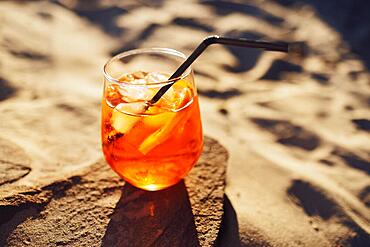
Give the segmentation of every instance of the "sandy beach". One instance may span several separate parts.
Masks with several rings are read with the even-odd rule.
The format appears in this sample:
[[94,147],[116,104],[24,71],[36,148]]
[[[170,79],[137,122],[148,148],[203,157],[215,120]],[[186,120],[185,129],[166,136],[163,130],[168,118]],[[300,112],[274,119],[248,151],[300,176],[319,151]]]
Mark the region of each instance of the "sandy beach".
[[[120,52],[136,48],[159,47],[173,48],[187,55],[207,36],[215,34],[236,37],[293,42],[302,40],[309,48],[305,58],[290,57],[282,53],[213,45],[193,64],[200,102],[204,134],[215,139],[228,150],[229,156],[226,178],[223,231],[217,236],[220,246],[370,246],[370,134],[370,51],[367,47],[370,40],[369,2],[363,1],[332,1],[324,3],[314,0],[291,1],[287,0],[225,1],[186,1],[154,0],[130,1],[99,0],[90,1],[57,0],[53,1],[0,1],[0,205],[6,213],[7,198],[22,198],[32,195],[24,193],[70,177],[82,170],[90,169],[102,157],[100,137],[100,108],[103,86],[102,67],[109,58]],[[0,243],[24,247],[24,243],[5,242],[12,232],[7,232],[8,236],[1,236]],[[11,220],[20,225],[15,215]]]

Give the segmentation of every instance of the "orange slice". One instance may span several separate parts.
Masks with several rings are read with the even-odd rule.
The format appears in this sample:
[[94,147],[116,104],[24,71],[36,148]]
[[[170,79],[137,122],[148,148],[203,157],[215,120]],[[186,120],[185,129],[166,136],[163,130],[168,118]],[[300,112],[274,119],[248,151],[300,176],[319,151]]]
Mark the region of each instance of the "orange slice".
[[189,112],[185,110],[184,112],[172,113],[175,115],[172,115],[167,119],[165,124],[160,128],[156,131],[150,135],[141,143],[139,147],[139,151],[144,154],[146,154],[154,148],[159,145],[165,141],[170,137],[172,133],[181,123],[182,122],[186,121],[187,117],[187,112]]
[[[145,125],[149,125],[155,127],[159,129],[150,135],[140,144],[139,149],[140,153],[146,154],[154,148],[168,139],[174,131],[181,123],[186,121],[187,117],[188,110],[184,109],[177,112],[167,112],[152,116],[145,117],[143,121]],[[190,90],[186,81],[180,80],[173,85],[177,87],[175,90],[183,90],[181,96],[182,98],[175,96],[171,99],[176,101],[176,108],[172,110],[180,109],[186,105],[191,99],[192,95]],[[177,85],[175,85],[179,82],[181,82]]]
[[165,125],[167,122],[172,121],[173,118],[175,117],[176,113],[172,112],[164,112],[158,114],[144,117],[143,120],[144,126],[147,126],[156,129],[158,129]]

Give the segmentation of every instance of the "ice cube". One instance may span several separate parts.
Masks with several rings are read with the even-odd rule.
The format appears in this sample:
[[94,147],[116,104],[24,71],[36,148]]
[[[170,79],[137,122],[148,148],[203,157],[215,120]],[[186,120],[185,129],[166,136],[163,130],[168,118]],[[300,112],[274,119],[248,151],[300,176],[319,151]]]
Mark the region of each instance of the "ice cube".
[[141,117],[140,115],[144,113],[146,109],[147,105],[143,102],[136,102],[134,103],[121,103],[116,106],[112,111],[111,124],[116,131],[124,134],[128,132],[140,121]]
[[146,77],[148,73],[146,72],[140,71],[138,71],[131,74],[135,79],[145,79],[145,77]]
[[134,80],[135,80],[135,79],[132,74],[123,74],[118,80],[121,82],[129,83],[130,82]]
[[164,82],[168,80],[169,76],[165,74],[157,72],[150,72],[152,73],[148,73],[145,78],[146,79],[148,83],[153,83]]
[[147,84],[146,77],[148,73],[140,71],[139,71],[132,73],[128,73],[124,74],[118,79],[120,82],[134,84],[138,84],[142,85]]
[[146,102],[142,101],[141,102],[123,103],[120,104],[116,106],[114,110],[131,115],[142,115],[146,110],[148,106]]
[[113,108],[120,103],[124,102],[123,101],[122,97],[118,90],[119,86],[119,85],[112,84],[107,87],[105,94],[105,98],[108,105]]
[[130,85],[126,85],[120,87],[119,91],[122,96],[122,99],[127,102],[147,101],[149,101],[155,94],[155,90],[144,85],[142,86],[135,85],[131,86]]

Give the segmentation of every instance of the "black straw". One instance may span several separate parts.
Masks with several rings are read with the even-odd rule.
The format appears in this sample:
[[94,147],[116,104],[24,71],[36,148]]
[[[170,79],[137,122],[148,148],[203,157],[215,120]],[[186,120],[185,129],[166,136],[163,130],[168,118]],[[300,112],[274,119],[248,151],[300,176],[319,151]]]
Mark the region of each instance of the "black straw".
[[[251,40],[239,38],[220,37],[216,35],[214,36],[210,36],[204,39],[192,53],[178,68],[172,75],[168,80],[176,79],[182,75],[186,70],[203,52],[207,47],[213,44],[222,44],[227,45],[262,49],[270,51],[285,52],[291,52],[299,54],[302,53],[301,45],[298,43],[290,43],[292,44],[284,43],[278,43],[262,41]],[[176,80],[162,87],[153,97],[149,102],[149,104],[155,104],[166,92],[176,81]]]

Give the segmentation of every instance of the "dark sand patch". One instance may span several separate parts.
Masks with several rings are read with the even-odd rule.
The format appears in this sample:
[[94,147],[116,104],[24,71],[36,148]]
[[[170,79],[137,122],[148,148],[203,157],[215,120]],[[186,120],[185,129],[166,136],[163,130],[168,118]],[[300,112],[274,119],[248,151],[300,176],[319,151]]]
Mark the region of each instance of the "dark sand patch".
[[207,89],[209,90],[203,89],[198,89],[198,93],[203,96],[210,98],[227,99],[231,98],[236,97],[242,94],[238,89],[229,89],[224,91],[220,91],[213,89]]
[[262,128],[265,129],[271,133],[277,138],[277,142],[287,146],[292,146],[297,147],[303,149],[307,151],[311,151],[317,148],[320,144],[320,138],[314,133],[303,128],[303,127],[290,123],[289,121],[281,120],[266,119],[260,118],[253,118],[250,120]]
[[17,90],[8,83],[5,79],[0,77],[0,101],[7,99],[11,97],[15,94]]
[[351,120],[354,125],[355,123],[356,128],[360,130],[369,131],[370,131],[370,120],[366,119],[353,119]]
[[337,156],[341,158],[345,163],[347,165],[351,167],[355,168],[364,172],[368,174],[370,174],[370,164],[369,160],[367,160],[353,153],[342,148],[337,147],[335,150],[333,150],[332,154]]

